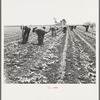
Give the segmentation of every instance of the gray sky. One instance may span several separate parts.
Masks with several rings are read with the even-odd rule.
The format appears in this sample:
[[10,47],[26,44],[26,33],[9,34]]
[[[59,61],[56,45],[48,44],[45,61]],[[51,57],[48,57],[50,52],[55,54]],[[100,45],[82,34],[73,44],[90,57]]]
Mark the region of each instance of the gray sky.
[[54,24],[54,17],[59,21],[64,18],[65,18],[68,24],[83,24],[83,23],[88,21],[92,22],[96,22],[97,20],[98,6],[98,0],[2,0],[3,5],[2,10],[3,14],[3,21],[4,25],[11,25],[28,24],[36,25],[47,24]]

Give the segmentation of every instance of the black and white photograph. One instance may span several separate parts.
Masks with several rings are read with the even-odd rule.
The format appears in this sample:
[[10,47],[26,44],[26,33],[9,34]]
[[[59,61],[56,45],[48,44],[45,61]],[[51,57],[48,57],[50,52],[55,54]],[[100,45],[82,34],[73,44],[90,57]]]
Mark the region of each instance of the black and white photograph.
[[2,64],[1,69],[1,78],[2,82],[1,86],[2,90],[2,100],[100,100],[98,99],[99,71],[99,49],[98,51],[99,45],[99,15],[99,0],[1,0],[1,11],[2,15],[1,22],[1,32],[2,30],[1,37],[1,54],[2,58],[1,60]]
[[[95,84],[96,82],[96,39],[97,31],[96,33],[97,21],[97,16],[96,7],[94,6],[97,2],[94,0],[73,0],[67,2],[66,0],[4,0],[3,24],[4,34],[3,33],[4,39],[4,64],[3,69],[4,83],[9,84]],[[76,6],[75,7],[76,2],[80,4]]]

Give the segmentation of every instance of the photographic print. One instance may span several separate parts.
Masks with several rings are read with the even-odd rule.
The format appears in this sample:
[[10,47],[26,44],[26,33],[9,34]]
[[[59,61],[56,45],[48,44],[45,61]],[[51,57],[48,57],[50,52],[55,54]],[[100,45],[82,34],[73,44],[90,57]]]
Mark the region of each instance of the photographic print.
[[1,8],[2,17],[1,21],[2,25],[1,24],[2,29],[1,38],[2,43],[1,46],[2,49],[1,54],[2,56],[1,77],[2,82],[1,85],[2,100],[98,100],[99,70],[99,28],[99,12],[98,14],[99,8],[99,0],[2,0]]
[[[96,5],[96,1],[94,0],[58,0],[4,0],[3,11],[3,26],[4,32],[3,34],[4,38],[3,43],[4,41],[4,68],[3,73],[4,79],[4,83],[9,84],[96,84],[96,37],[97,33],[96,29],[97,25],[97,16],[96,7],[93,5]],[[76,7],[76,2],[79,3]]]

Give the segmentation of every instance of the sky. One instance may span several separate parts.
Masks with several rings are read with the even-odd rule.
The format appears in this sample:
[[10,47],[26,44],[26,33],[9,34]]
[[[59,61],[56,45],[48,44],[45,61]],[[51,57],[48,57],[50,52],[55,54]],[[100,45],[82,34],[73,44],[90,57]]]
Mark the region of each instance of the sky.
[[98,7],[98,0],[2,0],[2,20],[4,25],[47,25],[54,24],[54,17],[56,18],[58,22],[62,19],[66,19],[68,25],[69,24],[82,24],[86,22],[95,22],[97,21]]

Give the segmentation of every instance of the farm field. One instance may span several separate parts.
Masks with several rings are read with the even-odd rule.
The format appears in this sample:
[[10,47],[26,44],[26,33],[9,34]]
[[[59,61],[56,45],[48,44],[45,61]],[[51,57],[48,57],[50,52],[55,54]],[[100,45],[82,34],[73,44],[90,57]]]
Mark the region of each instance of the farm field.
[[[30,32],[28,42],[27,44],[20,44],[19,42],[21,41],[22,35],[20,28],[21,27],[4,27],[4,71],[5,83],[22,84],[89,84],[93,83],[92,84],[96,83],[96,33],[95,29],[93,29],[89,28],[89,32],[85,32],[85,28],[82,26],[77,26],[72,32],[68,26],[68,28],[66,34],[60,29],[57,32],[57,36],[53,37],[51,36],[51,32],[45,35],[44,41],[44,45],[40,46],[36,45],[33,45],[37,43],[37,35],[34,33]],[[46,30],[49,30],[49,26],[47,26]]]

